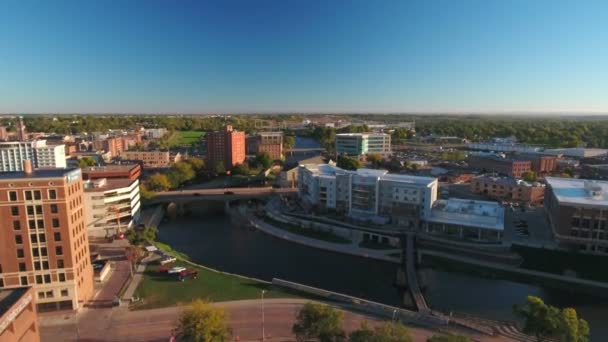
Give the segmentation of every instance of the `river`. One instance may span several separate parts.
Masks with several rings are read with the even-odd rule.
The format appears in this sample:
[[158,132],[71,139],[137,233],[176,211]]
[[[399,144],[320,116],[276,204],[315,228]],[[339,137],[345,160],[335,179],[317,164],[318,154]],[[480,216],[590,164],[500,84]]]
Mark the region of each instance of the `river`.
[[[280,278],[393,305],[402,305],[402,297],[393,285],[397,265],[389,263],[317,250],[275,238],[249,228],[232,225],[228,217],[221,215],[211,215],[184,217],[160,224],[159,239],[169,244],[175,249],[187,254],[196,261],[212,268],[267,280]],[[420,269],[425,288],[425,295],[430,306],[434,309],[448,313],[449,311],[462,312],[492,319],[515,320],[510,310],[514,304],[522,302],[527,295],[539,296],[549,303],[558,306],[571,306],[577,309],[579,316],[588,320],[592,330],[592,341],[608,341],[608,301],[596,298],[543,288],[535,285],[504,280],[483,278],[459,273],[452,273],[434,269]]]

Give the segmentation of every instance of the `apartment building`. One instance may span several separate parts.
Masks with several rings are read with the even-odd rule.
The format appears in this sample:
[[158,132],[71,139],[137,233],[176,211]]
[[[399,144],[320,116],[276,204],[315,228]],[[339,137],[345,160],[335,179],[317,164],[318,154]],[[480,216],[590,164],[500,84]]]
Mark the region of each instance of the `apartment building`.
[[245,132],[233,130],[232,125],[227,125],[222,131],[212,132],[208,132],[206,135],[207,151],[207,158],[210,163],[222,162],[225,168],[230,169],[235,165],[243,163],[245,160],[246,153],[245,144]]
[[92,180],[87,180],[83,182],[84,190],[84,200],[85,204],[88,209],[85,216],[86,229],[90,238],[104,238],[117,235],[131,228],[140,221],[140,206],[139,183],[138,179],[97,178]]
[[123,151],[120,155],[120,159],[127,160],[142,161],[144,168],[167,168],[180,161],[181,161],[182,157],[180,153],[172,155],[169,151]]
[[38,312],[58,310],[78,310],[93,294],[93,269],[90,262],[89,243],[85,225],[85,206],[83,193],[84,189],[80,169],[44,169],[34,170],[28,161],[24,161],[24,172],[0,172],[0,272],[0,283],[5,289],[21,286],[32,286],[35,294]]
[[597,254],[608,254],[608,229],[607,225],[608,213],[608,182],[602,181],[565,178],[546,177],[547,191],[545,198],[545,207],[549,221],[557,241],[561,247]]
[[272,159],[276,160],[283,158],[283,132],[258,132],[255,137],[255,154],[264,153],[268,153]]
[[520,160],[489,155],[488,156],[474,155],[470,155],[467,160],[470,168],[476,169],[481,171],[501,174],[510,176],[511,177],[521,178],[523,173],[527,172],[532,170],[532,164],[530,160]]
[[509,177],[484,175],[472,178],[470,185],[470,189],[473,193],[482,194],[492,199],[532,203],[542,203],[545,195],[545,187],[543,184],[536,182],[531,183]]
[[540,154],[541,153],[518,153],[513,155],[513,158],[519,160],[529,160],[531,163],[531,170],[538,174],[542,174],[551,173],[555,171],[557,167],[557,158],[556,156]]
[[32,287],[19,287],[7,289],[0,286],[0,341],[5,342],[39,342],[41,339],[37,320],[37,316],[34,293]]
[[46,140],[35,140],[33,141],[0,142],[0,171],[4,172],[23,171],[23,160],[30,160],[34,168],[66,168],[65,144],[51,145],[47,145]]
[[335,147],[336,155],[361,156],[371,153],[378,153],[382,155],[389,155],[391,152],[391,137],[389,134],[381,133],[345,133],[341,134],[336,134]]
[[421,177],[406,175],[388,174],[387,170],[358,169],[357,171],[349,171],[339,168],[332,164],[305,164],[299,166],[298,175],[298,186],[300,198],[307,204],[323,209],[330,209],[345,213],[351,218],[362,221],[373,221],[379,223],[390,223],[402,226],[414,228],[420,226],[420,221],[430,214],[431,205],[437,198],[437,179],[429,177]]

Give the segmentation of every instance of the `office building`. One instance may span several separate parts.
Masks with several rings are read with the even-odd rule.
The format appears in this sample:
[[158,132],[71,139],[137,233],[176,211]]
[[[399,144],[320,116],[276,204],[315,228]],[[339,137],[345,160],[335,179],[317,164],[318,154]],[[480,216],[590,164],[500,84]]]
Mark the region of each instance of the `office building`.
[[0,276],[4,287],[33,286],[37,305],[37,312],[60,310],[77,310],[93,296],[93,269],[90,262],[89,243],[85,225],[85,208],[82,178],[80,169],[44,169],[34,170],[29,161],[24,161],[24,172],[0,172],[0,244]]
[[336,134],[335,147],[336,155],[361,156],[371,153],[377,153],[385,156],[391,154],[391,137],[389,134],[381,133],[345,133],[341,134]]
[[207,151],[207,158],[210,163],[222,162],[225,168],[230,169],[235,165],[243,163],[245,160],[245,132],[233,130],[232,125],[227,125],[222,131],[212,132],[208,132],[206,135]]
[[425,218],[424,229],[425,233],[443,235],[458,239],[491,242],[500,242],[502,238],[504,229],[504,209],[498,202],[493,202],[451,198],[446,200],[438,200],[434,202],[429,216]]
[[482,194],[487,197],[492,199],[530,203],[543,203],[545,192],[545,186],[537,182],[527,182],[509,177],[493,176],[485,175],[473,178],[470,184],[470,188],[473,193]]
[[608,182],[602,181],[565,178],[546,177],[547,189],[544,202],[549,221],[556,239],[561,247],[577,250],[584,252],[602,254],[608,254],[608,230],[606,222],[608,218]]
[[437,198],[437,179],[428,177],[421,177],[406,175],[390,174],[385,170],[360,169],[356,171],[347,171],[330,164],[306,164],[299,166],[298,175],[298,183],[299,195],[304,203],[324,210],[330,209],[345,213],[351,218],[362,221],[371,221],[379,223],[388,223],[411,228],[419,227],[420,221],[430,214],[431,205]]
[[256,134],[255,149],[255,154],[266,153],[274,160],[281,159],[283,158],[283,132],[261,132]]
[[467,160],[470,168],[476,169],[484,173],[496,173],[512,177],[521,178],[523,173],[531,171],[532,164],[530,160],[520,160],[507,158],[503,158],[499,156],[489,155],[485,156],[479,155],[470,155]]
[[[104,238],[114,236],[131,228],[140,221],[140,206],[139,183],[138,179],[133,180],[126,178],[96,178],[87,180],[83,182],[84,190],[84,202],[88,210],[86,211],[85,218],[86,229],[90,238]],[[108,174],[113,174],[113,172],[108,172]]]
[[0,283],[0,342],[40,342],[40,334],[37,320],[37,316],[34,293],[32,287],[2,288]]
[[30,160],[35,168],[66,168],[65,144],[53,145],[47,145],[46,140],[35,140],[33,141],[0,142],[0,171],[4,172],[23,171],[23,160]]

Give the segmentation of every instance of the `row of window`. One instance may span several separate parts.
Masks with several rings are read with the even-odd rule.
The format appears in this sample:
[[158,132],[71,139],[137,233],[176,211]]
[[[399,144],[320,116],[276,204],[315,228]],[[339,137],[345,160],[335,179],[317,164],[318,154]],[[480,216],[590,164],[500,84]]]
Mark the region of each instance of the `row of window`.
[[[47,247],[41,247],[39,248],[34,248],[32,249],[32,253],[33,257],[40,257],[40,256],[44,257],[48,256],[48,254]],[[17,248],[16,251],[17,258],[21,259],[25,258],[24,249],[22,248]],[[56,246],[55,249],[55,256],[59,256],[63,255],[63,251],[62,246]]]
[[[38,298],[41,299],[45,299],[54,298],[54,294],[52,290],[48,290],[50,291],[39,291],[38,294]],[[61,297],[68,297],[69,293],[67,289],[63,289],[60,291]]]
[[[46,236],[43,232],[39,234],[30,234],[30,241],[33,243],[42,243],[46,242]],[[15,240],[16,244],[23,244],[23,239],[21,234],[16,234],[15,236]],[[60,232],[55,232],[53,233],[54,241],[57,242],[61,241],[61,236]]]
[[[23,190],[25,200],[27,201],[38,200],[42,200],[41,191],[39,190],[25,190],[24,192]],[[18,201],[18,195],[17,191],[8,191],[8,195],[9,201],[14,202]],[[57,191],[54,189],[49,189],[48,192],[48,199],[57,199]]]

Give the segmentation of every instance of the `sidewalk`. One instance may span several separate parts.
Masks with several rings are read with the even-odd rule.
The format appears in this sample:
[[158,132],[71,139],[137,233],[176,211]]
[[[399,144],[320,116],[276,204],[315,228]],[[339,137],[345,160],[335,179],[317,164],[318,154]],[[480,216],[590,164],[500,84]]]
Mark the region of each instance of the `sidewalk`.
[[156,260],[160,257],[154,253],[150,253],[138,264],[133,276],[127,288],[123,294],[122,297],[123,300],[131,300],[133,297],[135,292],[141,281],[146,268],[148,263]]

